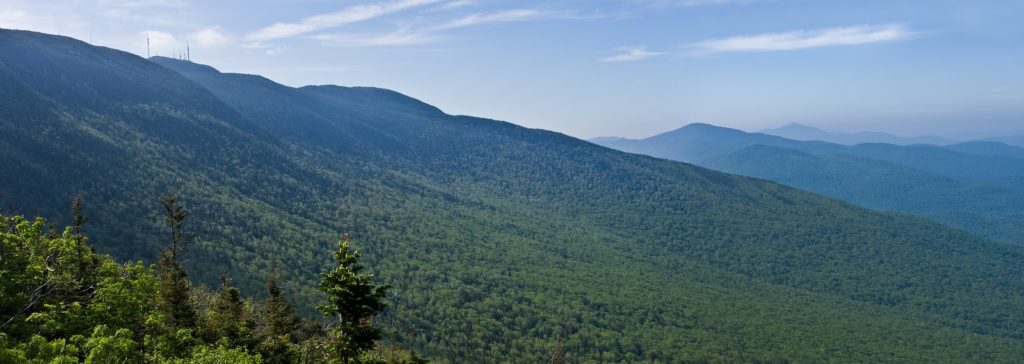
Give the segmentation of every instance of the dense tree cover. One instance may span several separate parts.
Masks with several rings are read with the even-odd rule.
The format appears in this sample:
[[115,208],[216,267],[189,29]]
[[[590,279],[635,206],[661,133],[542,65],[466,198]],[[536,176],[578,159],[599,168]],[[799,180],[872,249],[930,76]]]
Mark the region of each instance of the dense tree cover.
[[[423,363],[415,354],[375,347],[380,337],[370,320],[384,308],[384,287],[373,285],[369,275],[359,273],[358,254],[349,252],[346,240],[338,251],[347,259],[326,275],[321,285],[327,291],[331,307],[349,311],[352,318],[325,329],[320,323],[298,317],[272,275],[268,282],[269,297],[261,303],[246,299],[224,278],[217,293],[192,287],[184,267],[176,258],[184,251],[182,228],[186,212],[171,196],[163,200],[172,238],[157,264],[147,267],[141,262],[118,264],[111,257],[96,253],[81,233],[82,218],[79,198],[72,206],[76,223],[59,232],[41,218],[28,220],[20,216],[0,216],[0,361],[4,363],[240,363],[326,363],[337,357],[340,363]],[[356,291],[339,296],[337,277],[345,275],[357,278]],[[354,326],[363,334],[355,348],[343,339]]]
[[1024,210],[1019,208],[1024,201],[1024,149],[994,142],[973,142],[946,146],[869,144],[845,146],[814,141],[799,141],[758,133],[750,133],[703,124],[693,124],[676,130],[641,140],[614,138],[598,138],[593,142],[621,150],[688,162],[722,171],[771,180],[872,208],[915,214],[967,230],[985,237],[1014,244],[1024,244]]
[[[122,259],[156,261],[167,240],[160,230],[163,215],[149,198],[172,190],[191,208],[190,227],[198,235],[181,258],[192,282],[214,286],[225,273],[239,290],[261,303],[276,296],[272,287],[294,294],[297,314],[315,318],[315,305],[328,299],[315,283],[339,264],[329,256],[337,230],[358,235],[363,262],[394,285],[390,311],[373,322],[382,328],[380,347],[408,347],[437,362],[547,362],[560,344],[566,363],[629,362],[921,362],[944,361],[1019,362],[1024,356],[1023,251],[915,218],[874,212],[761,180],[738,177],[674,162],[623,153],[553,133],[490,120],[447,115],[433,107],[388,90],[326,86],[288,88],[258,76],[225,74],[205,66],[165,59],[148,60],[59,37],[0,30],[0,92],[13,106],[0,107],[0,154],[7,174],[0,174],[0,208],[70,220],[65,202],[79,192],[95,204],[88,230],[99,250]],[[236,325],[216,325],[216,331],[237,337],[267,330],[245,313]],[[218,315],[236,317],[234,294],[226,291]],[[316,353],[324,348],[302,346],[301,352]]]

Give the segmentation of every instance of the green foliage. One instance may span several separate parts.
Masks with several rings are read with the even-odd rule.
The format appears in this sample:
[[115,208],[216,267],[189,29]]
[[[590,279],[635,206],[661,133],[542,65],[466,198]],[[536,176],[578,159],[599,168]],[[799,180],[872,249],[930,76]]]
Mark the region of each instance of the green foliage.
[[216,346],[212,347],[206,346],[199,346],[192,350],[191,356],[186,359],[177,359],[164,362],[168,364],[221,364],[225,363],[250,364],[259,364],[264,362],[258,354],[248,354],[244,349]]
[[[0,317],[9,318],[0,330],[0,363],[318,363],[326,363],[328,359],[327,347],[335,341],[322,335],[323,330],[318,323],[300,320],[272,276],[268,281],[269,298],[261,304],[249,301],[225,278],[215,296],[194,288],[184,276],[187,297],[212,297],[198,300],[206,304],[196,314],[202,314],[190,328],[168,322],[174,312],[151,306],[162,299],[166,291],[161,285],[178,283],[160,280],[158,272],[139,263],[116,264],[111,257],[96,254],[70,226],[62,236],[46,230],[47,223],[44,219],[27,220],[19,216],[0,216],[0,263],[0,277],[4,277],[3,295],[10,303],[0,311]],[[79,293],[81,277],[96,277],[96,284],[87,295],[66,293],[70,289]],[[404,363],[414,354],[371,362]],[[82,260],[96,263],[89,272],[76,270]],[[376,341],[360,342],[366,346],[358,354],[375,347]]]
[[[197,285],[215,286],[222,273],[230,276],[257,313],[272,262],[281,260],[280,288],[296,301],[295,310],[309,317],[324,295],[316,289],[322,273],[338,266],[328,253],[338,230],[360,236],[361,261],[396,286],[388,313],[373,319],[386,333],[383,342],[411,348],[438,362],[549,362],[552,339],[561,338],[570,362],[996,362],[1017,363],[1024,357],[1024,251],[911,217],[877,213],[768,182],[719,173],[680,163],[618,152],[561,135],[490,120],[449,115],[415,100],[388,90],[326,86],[290,88],[253,75],[222,74],[208,67],[163,59],[148,60],[68,39],[24,32],[0,31],[0,161],[0,209],[70,220],[66,201],[80,193],[95,202],[87,229],[99,251],[127,260],[155,261],[167,242],[160,228],[163,213],[151,198],[175,190],[193,213],[187,226],[199,236],[180,259]],[[28,250],[4,262],[0,319],[18,317],[2,329],[13,347],[29,342],[36,327],[23,321],[48,305],[60,313],[77,308],[46,298],[17,315],[47,274],[30,268],[46,260]],[[186,335],[164,331],[165,311],[125,308],[116,315],[145,317],[141,329],[108,324],[111,329],[131,329],[148,358],[171,358],[156,345],[171,337],[213,347],[202,327]],[[300,339],[291,352],[305,362],[318,362],[328,343]],[[54,314],[54,329],[87,338],[93,331]],[[153,277],[109,285],[114,290],[150,282],[157,291],[162,281]],[[213,304],[196,298],[200,326]],[[35,246],[21,235],[2,246]]]
[[230,347],[255,348],[255,329],[256,325],[251,314],[251,307],[244,301],[240,291],[236,288],[231,286],[230,281],[227,277],[222,277],[221,288],[216,297],[212,307],[208,310],[205,320],[206,340]]
[[84,348],[88,353],[85,360],[86,364],[100,364],[107,363],[111,364],[128,363],[134,363],[139,362],[141,356],[132,332],[127,329],[120,329],[113,333],[106,325],[100,325],[95,327],[93,333],[85,343]]
[[381,330],[372,324],[372,318],[386,308],[385,298],[389,287],[372,284],[373,275],[362,272],[365,268],[358,261],[361,254],[350,250],[347,236],[339,243],[339,247],[334,256],[338,266],[334,269],[324,274],[318,288],[326,294],[328,303],[318,307],[320,311],[334,321],[330,328],[329,351],[340,359],[342,363],[365,362],[359,358],[374,347],[376,342],[381,339]]
[[279,285],[279,279],[277,275],[277,265],[275,262],[272,274],[268,277],[266,285],[267,297],[262,306],[262,320],[259,328],[260,344],[259,349],[269,363],[287,363],[293,357],[295,349],[292,344],[298,342],[298,331],[301,321],[291,304]]
[[157,265],[158,294],[155,301],[158,314],[150,323],[157,324],[162,333],[154,343],[159,353],[183,353],[194,344],[194,336],[198,318],[191,296],[191,288],[186,270],[178,259],[191,239],[182,231],[187,213],[184,207],[178,205],[175,196],[167,196],[161,201],[165,211],[165,222],[170,229],[171,237],[169,245],[160,254]]

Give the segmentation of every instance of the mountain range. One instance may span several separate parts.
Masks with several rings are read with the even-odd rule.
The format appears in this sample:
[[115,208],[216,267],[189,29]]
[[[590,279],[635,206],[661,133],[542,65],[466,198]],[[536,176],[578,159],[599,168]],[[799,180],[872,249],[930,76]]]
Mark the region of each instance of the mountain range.
[[1024,202],[1024,149],[1001,143],[985,141],[960,143],[946,146],[924,145],[899,146],[890,144],[870,143],[848,146],[817,141],[799,141],[761,133],[751,133],[704,124],[692,124],[682,128],[640,140],[602,138],[593,142],[621,150],[692,163],[717,170],[771,180],[872,208],[914,214],[962,228],[992,239],[1017,244],[1024,244],[1024,211],[1019,208]]
[[[91,244],[121,260],[152,260],[165,239],[158,210],[160,195],[177,194],[192,213],[187,227],[199,237],[184,256],[191,276],[212,285],[220,274],[229,274],[245,292],[256,292],[277,261],[289,292],[308,313],[318,293],[309,288],[331,264],[327,253],[347,231],[379,279],[394,286],[390,314],[379,319],[390,339],[440,362],[543,362],[557,342],[578,362],[1019,362],[1024,356],[1024,248],[992,241],[918,217],[878,212],[765,180],[728,174],[684,163],[617,151],[550,131],[525,128],[506,122],[450,114],[400,93],[376,88],[327,86],[288,87],[256,75],[223,73],[211,67],[169,58],[148,59],[64,37],[0,29],[0,210],[67,220],[66,204],[76,195],[84,196]],[[870,146],[863,153],[923,166],[956,182],[972,178],[928,163],[918,154]],[[739,150],[758,145],[731,131],[699,126],[721,139],[687,150],[708,161],[726,154],[705,149],[723,143]],[[966,164],[984,160],[992,166],[1015,167],[1017,159],[950,152]],[[991,172],[993,178],[1015,182],[1021,171]],[[795,143],[778,137],[755,135],[756,139]],[[844,147],[822,143],[808,143],[827,150]],[[662,148],[675,144],[666,136]]]
[[1024,147],[1024,135],[1016,135],[1014,136],[997,137],[989,140],[992,141],[999,142],[1020,147]]
[[843,133],[829,132],[809,126],[797,123],[791,123],[781,127],[763,130],[762,133],[783,137],[794,140],[807,141],[821,141],[845,145],[853,145],[867,143],[882,143],[900,145],[925,144],[941,145],[956,144],[954,140],[942,137],[934,136],[903,137],[887,133],[866,131],[853,133]]

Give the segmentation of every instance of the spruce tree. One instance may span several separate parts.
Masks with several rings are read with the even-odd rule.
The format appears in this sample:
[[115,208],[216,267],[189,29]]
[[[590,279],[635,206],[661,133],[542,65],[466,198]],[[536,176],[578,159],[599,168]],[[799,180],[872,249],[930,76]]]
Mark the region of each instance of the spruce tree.
[[273,273],[268,277],[266,285],[268,296],[263,308],[263,317],[268,329],[268,333],[273,336],[293,336],[296,330],[299,328],[300,320],[285,294],[281,288],[279,283],[280,279],[277,272],[278,264],[275,260],[273,264]]
[[82,196],[76,196],[72,201],[70,206],[72,218],[72,222],[76,239],[80,244],[84,244],[84,236],[82,232],[82,226],[90,219],[82,213],[83,201]]
[[182,252],[193,237],[183,231],[185,220],[189,214],[184,207],[177,204],[176,196],[170,195],[162,198],[162,203],[165,210],[165,222],[170,229],[171,237],[168,247],[161,252],[157,265],[159,294],[157,298],[157,307],[165,316],[165,324],[169,332],[173,333],[178,329],[196,327],[197,315],[190,297],[190,285],[187,273],[179,260]]
[[77,271],[75,278],[78,284],[72,295],[84,297],[90,297],[96,286],[96,270],[100,263],[99,257],[95,253],[95,248],[86,244],[86,238],[82,230],[83,226],[90,219],[82,212],[83,204],[83,200],[81,196],[76,196],[72,201],[70,205],[71,214],[72,218],[73,236],[76,243],[75,252]]
[[336,320],[330,329],[330,337],[329,350],[343,363],[358,362],[360,355],[372,349],[381,336],[381,330],[372,325],[372,317],[386,308],[385,299],[389,286],[379,286],[372,284],[373,274],[363,273],[364,267],[358,263],[361,254],[350,249],[347,233],[340,242],[334,257],[339,266],[324,274],[318,289],[326,294],[328,303],[317,307],[323,314]]
[[261,346],[260,350],[266,362],[271,364],[291,362],[291,345],[297,342],[295,335],[301,322],[279,284],[278,263],[274,261],[271,275],[267,279],[267,292],[268,296],[262,308],[261,315]]
[[221,276],[221,287],[207,316],[206,329],[214,337],[214,341],[222,341],[227,346],[252,347],[252,334],[254,323],[251,316],[247,317],[245,310],[246,306],[238,289],[232,286],[228,276]]

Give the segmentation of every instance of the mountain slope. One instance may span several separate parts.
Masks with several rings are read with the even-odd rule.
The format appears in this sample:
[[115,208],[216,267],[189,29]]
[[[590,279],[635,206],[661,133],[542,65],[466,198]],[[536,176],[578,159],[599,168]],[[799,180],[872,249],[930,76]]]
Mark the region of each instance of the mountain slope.
[[642,362],[791,360],[795,361],[924,362],[937,360],[1015,362],[1024,357],[1024,284],[1023,251],[916,218],[878,213],[761,180],[734,176],[681,163],[623,153],[558,134],[485,119],[452,116],[393,91],[329,86],[289,88],[256,76],[225,74],[207,67],[168,59],[149,60],[63,38],[26,32],[0,31],[1,91],[33,103],[27,108],[0,106],[0,139],[4,169],[17,168],[18,174],[0,176],[0,205],[27,213],[61,216],[69,198],[83,192],[97,228],[89,233],[100,247],[123,258],[149,258],[161,243],[155,200],[164,193],[179,193],[194,214],[191,223],[201,238],[186,257],[191,274],[210,283],[221,273],[230,273],[245,292],[256,292],[274,260],[279,260],[290,288],[306,308],[317,298],[310,285],[328,264],[333,239],[349,230],[382,280],[396,286],[392,314],[382,318],[393,339],[443,362],[541,362],[558,339],[581,362]]
[[694,124],[666,133],[641,140],[630,140],[613,143],[595,142],[625,151],[690,162],[713,169],[771,180],[872,208],[916,214],[971,231],[992,239],[1019,244],[1024,242],[1024,213],[1017,207],[1024,203],[1024,190],[1018,186],[1024,170],[1024,160],[1015,156],[1019,148],[991,142],[972,142],[943,147],[919,145],[901,146],[886,144],[865,144],[846,146],[817,142],[803,142],[757,133],[750,133],[702,124]]

